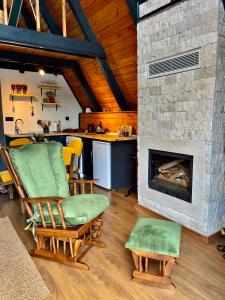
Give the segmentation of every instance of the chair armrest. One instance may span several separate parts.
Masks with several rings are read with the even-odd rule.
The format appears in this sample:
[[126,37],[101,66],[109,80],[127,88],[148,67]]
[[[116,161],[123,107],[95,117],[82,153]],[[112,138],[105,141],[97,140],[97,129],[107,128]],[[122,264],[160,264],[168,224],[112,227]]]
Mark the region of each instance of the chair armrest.
[[60,204],[65,201],[65,198],[59,197],[42,197],[38,198],[24,198],[24,202],[25,200],[26,202],[31,204],[38,203],[55,203]]
[[99,179],[69,179],[69,183],[80,184],[87,184],[94,183],[99,181]]
[[78,192],[77,189],[78,186],[79,193],[83,194],[87,193],[86,190],[86,189],[89,185],[90,189],[91,190],[87,192],[93,194],[94,192],[93,183],[100,181],[97,179],[70,179],[68,183],[73,185],[73,189],[72,193],[73,195],[77,195]]

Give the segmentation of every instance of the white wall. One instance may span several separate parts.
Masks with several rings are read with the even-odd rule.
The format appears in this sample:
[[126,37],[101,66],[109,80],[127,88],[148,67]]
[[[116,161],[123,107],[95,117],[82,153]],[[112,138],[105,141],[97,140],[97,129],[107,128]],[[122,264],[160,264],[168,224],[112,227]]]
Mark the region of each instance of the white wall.
[[[19,71],[0,69],[0,79],[1,83],[2,99],[4,122],[4,129],[5,133],[10,133],[14,132],[14,122],[5,121],[5,116],[13,117],[14,121],[18,118],[22,118],[24,122],[24,125],[20,126],[23,132],[33,132],[42,131],[42,128],[37,123],[37,119],[54,121],[55,120],[61,120],[62,128],[78,128],[79,124],[79,114],[82,110],[63,77],[62,75],[55,76],[51,74],[46,74],[42,77],[39,73],[31,72],[26,72],[22,74]],[[56,111],[55,107],[45,107],[43,111],[41,106],[42,98],[40,90],[38,87],[42,82],[47,80],[52,81],[56,81],[61,88],[62,89],[57,91],[56,101],[60,103],[60,108]],[[38,102],[33,102],[35,115],[31,117],[31,104],[29,99],[26,100],[18,98],[14,101],[15,108],[15,112],[12,111],[12,101],[10,101],[11,83],[26,84],[28,87],[27,93],[31,93],[37,95]],[[64,120],[66,116],[69,116],[69,121]],[[54,128],[50,127],[50,131]]]

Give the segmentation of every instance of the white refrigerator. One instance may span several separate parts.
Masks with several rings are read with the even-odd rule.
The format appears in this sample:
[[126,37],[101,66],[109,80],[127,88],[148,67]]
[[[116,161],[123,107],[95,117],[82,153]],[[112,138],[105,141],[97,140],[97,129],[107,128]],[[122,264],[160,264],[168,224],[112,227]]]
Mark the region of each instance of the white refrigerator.
[[99,180],[96,184],[102,187],[107,189],[111,189],[111,143],[97,141],[93,141],[93,178],[95,179],[99,179]]

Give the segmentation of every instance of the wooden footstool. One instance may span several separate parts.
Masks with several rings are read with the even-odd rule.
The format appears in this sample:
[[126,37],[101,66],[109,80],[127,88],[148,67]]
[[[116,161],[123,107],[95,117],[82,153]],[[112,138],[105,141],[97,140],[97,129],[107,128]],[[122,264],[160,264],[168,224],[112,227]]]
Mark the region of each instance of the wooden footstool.
[[[171,279],[170,275],[175,263],[177,257],[179,257],[180,240],[181,232],[181,227],[178,223],[151,218],[141,218],[135,226],[125,246],[132,251],[135,266],[135,270],[133,272],[133,280],[142,281],[163,287],[168,287],[171,283]],[[158,274],[151,274],[150,271],[151,268],[149,260],[159,260],[159,270]]]

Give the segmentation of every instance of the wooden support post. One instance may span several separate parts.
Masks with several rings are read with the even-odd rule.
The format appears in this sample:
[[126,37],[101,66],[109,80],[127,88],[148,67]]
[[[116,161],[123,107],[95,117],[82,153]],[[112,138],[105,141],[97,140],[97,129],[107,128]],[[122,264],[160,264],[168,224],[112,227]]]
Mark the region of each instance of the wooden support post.
[[40,11],[39,0],[35,0],[35,7],[36,21],[36,30],[40,32],[41,31],[40,28]]
[[66,1],[64,0],[62,0],[62,22],[63,36],[66,37],[67,37],[67,32],[66,17]]

